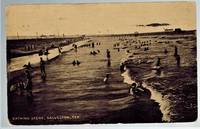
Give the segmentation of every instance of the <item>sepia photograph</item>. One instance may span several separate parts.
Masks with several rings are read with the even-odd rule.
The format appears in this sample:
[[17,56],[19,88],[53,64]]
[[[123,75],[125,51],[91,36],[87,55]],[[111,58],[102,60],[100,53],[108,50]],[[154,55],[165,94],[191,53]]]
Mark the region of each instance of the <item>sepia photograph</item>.
[[125,124],[146,123],[174,123],[193,122],[197,120],[197,50],[196,3],[193,1],[177,2],[164,2],[92,3],[71,3],[49,4],[16,4],[5,6],[6,59],[7,85],[7,113],[10,124],[15,125],[48,125],[59,124],[63,125],[74,124],[114,124],[121,123]]

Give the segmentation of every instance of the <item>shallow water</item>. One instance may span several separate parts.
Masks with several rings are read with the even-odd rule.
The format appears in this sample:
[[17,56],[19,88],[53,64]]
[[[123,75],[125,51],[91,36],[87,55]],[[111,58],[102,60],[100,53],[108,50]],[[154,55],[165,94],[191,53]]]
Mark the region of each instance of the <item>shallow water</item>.
[[[163,120],[172,122],[175,121],[194,121],[197,117],[197,89],[196,91],[197,86],[196,67],[196,41],[193,35],[186,35],[190,40],[183,39],[179,36],[173,36],[173,39],[169,39],[169,35],[165,37],[160,40],[159,36],[155,39],[148,38],[144,39],[139,39],[143,41],[151,39],[153,43],[150,47],[150,51],[143,51],[132,48],[130,50],[136,53],[133,57],[131,56],[127,59],[129,62],[130,79],[134,80],[135,77],[141,81],[143,81],[146,88],[150,90],[152,94],[151,98],[160,104],[160,109],[163,114]],[[146,61],[152,62],[156,62],[157,57],[161,57],[161,73],[159,74],[156,73],[156,70],[152,70],[156,63],[149,63]],[[178,53],[181,58],[181,67],[176,67],[176,61],[174,55],[174,48],[175,44],[178,48]],[[164,48],[166,48],[169,53],[164,54]],[[167,42],[170,41],[170,43]]]
[[[175,89],[182,83],[177,83],[175,88],[165,85],[168,85],[174,81],[173,79],[175,75],[179,75],[180,71],[176,70],[174,60],[170,55],[173,55],[173,47],[167,46],[169,52],[166,57],[162,52],[164,46],[156,44],[149,48],[151,50],[144,53],[140,50],[135,50],[133,46],[129,46],[129,51],[137,53],[137,56],[134,55],[134,61],[132,62],[133,66],[129,67],[131,71],[130,77],[127,73],[121,74],[119,68],[121,61],[127,60],[132,53],[127,53],[125,49],[121,49],[118,53],[117,49],[113,49],[113,44],[119,42],[124,42],[119,40],[119,38],[109,37],[91,38],[96,43],[100,41],[101,45],[95,45],[95,48],[87,47],[78,48],[78,52],[72,51],[64,54],[54,61],[46,65],[47,78],[45,82],[42,81],[40,77],[40,72],[37,68],[34,73],[33,82],[33,101],[31,104],[27,103],[25,96],[18,96],[14,95],[15,99],[10,96],[9,104],[10,118],[11,120],[13,116],[42,116],[46,117],[51,116],[75,116],[79,118],[75,119],[69,119],[65,120],[61,119],[55,121],[47,120],[33,120],[31,123],[26,121],[14,121],[13,123],[18,124],[22,123],[27,124],[44,124],[67,123],[126,123],[145,122],[180,121],[173,116],[183,116],[182,112],[179,112],[176,107],[177,103],[172,102],[177,96],[181,96],[177,93],[173,94],[169,89],[171,88],[176,91],[181,89]],[[137,99],[129,94],[129,87],[132,82],[134,82],[134,77],[139,78],[144,82],[144,86],[151,91],[152,96],[148,99]],[[188,54],[193,54],[190,50],[186,49],[186,50],[181,47],[180,55],[185,54],[182,63],[182,67],[189,67],[195,65],[195,55],[192,56]],[[162,58],[161,65],[168,68],[162,70],[162,74],[158,77],[150,68],[158,55]],[[134,65],[138,60],[138,56],[142,62],[146,57],[149,62],[149,60],[153,63],[147,64]],[[108,62],[106,56],[106,49],[111,50],[111,66],[108,66]],[[78,60],[82,63],[78,66],[72,66],[72,60]],[[89,54],[93,50],[100,50],[100,53],[94,56]],[[110,74],[107,85],[103,81],[107,74]],[[195,105],[195,98],[193,98],[194,102],[188,101],[188,103]],[[184,73],[182,74],[189,73],[186,68]],[[194,81],[195,84],[195,77],[191,77]],[[150,38],[153,44],[154,40]],[[133,36],[132,40],[136,38]],[[196,97],[194,92],[194,97]]]

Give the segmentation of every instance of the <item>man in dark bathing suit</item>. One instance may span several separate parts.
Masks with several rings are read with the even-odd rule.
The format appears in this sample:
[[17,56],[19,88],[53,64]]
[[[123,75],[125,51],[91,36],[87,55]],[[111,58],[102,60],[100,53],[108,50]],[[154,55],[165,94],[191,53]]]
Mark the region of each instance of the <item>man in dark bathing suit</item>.
[[27,99],[30,104],[33,100],[32,96],[33,98],[32,90],[32,78],[31,74],[29,70],[26,70],[25,73],[26,73],[27,83],[26,89],[28,93],[27,95]]
[[107,57],[109,60],[110,56],[110,52],[108,48],[106,52],[107,53]]
[[40,64],[41,76],[41,77],[44,81],[46,78],[45,64],[44,60],[43,60],[41,56],[40,60]]

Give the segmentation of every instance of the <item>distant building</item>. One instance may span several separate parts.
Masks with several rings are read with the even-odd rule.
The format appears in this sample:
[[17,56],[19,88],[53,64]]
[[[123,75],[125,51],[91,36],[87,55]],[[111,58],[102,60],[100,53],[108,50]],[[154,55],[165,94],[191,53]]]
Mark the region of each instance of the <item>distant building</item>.
[[171,29],[164,29],[165,32],[173,32],[175,30]]
[[42,38],[46,38],[47,36],[42,34],[40,37]]
[[49,35],[49,37],[56,37],[54,36],[56,35],[53,34]]
[[135,31],[137,32],[134,32],[134,35],[137,36],[139,35],[139,32]]
[[175,28],[174,32],[178,33],[182,32],[181,28]]

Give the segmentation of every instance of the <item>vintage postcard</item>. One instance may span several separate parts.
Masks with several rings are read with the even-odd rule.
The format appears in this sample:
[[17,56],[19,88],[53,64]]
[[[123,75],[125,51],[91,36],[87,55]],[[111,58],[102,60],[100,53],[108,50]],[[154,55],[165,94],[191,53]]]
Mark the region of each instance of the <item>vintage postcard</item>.
[[104,124],[127,123],[161,123],[194,122],[197,118],[197,49],[196,26],[196,6],[195,2],[134,2],[130,3],[117,3],[53,4],[26,4],[10,5],[6,6],[5,17],[7,45],[7,74],[8,120],[13,125],[41,125],[64,124]]

